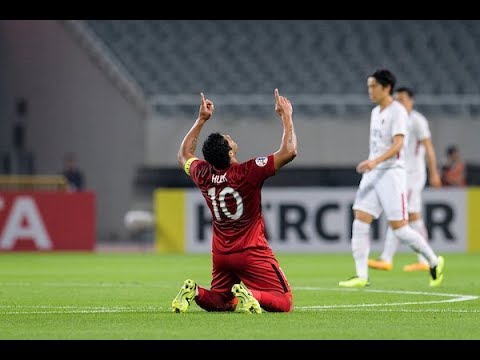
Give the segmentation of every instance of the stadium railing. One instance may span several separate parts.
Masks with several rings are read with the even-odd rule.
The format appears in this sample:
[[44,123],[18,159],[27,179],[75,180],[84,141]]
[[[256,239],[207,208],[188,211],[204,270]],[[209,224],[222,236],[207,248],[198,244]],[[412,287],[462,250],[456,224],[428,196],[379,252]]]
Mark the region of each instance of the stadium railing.
[[26,191],[47,190],[66,191],[68,188],[68,183],[66,178],[62,175],[0,175],[0,191]]

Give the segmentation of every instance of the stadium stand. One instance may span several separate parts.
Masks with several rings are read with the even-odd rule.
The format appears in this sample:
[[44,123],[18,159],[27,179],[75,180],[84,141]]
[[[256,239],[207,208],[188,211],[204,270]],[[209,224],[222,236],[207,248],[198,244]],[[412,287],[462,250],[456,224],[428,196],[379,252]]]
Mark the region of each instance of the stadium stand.
[[[293,101],[300,94],[334,95],[351,94],[365,95],[365,77],[374,70],[372,65],[389,67],[398,77],[399,82],[413,87],[419,95],[418,100],[421,109],[430,113],[437,111],[449,113],[468,112],[480,112],[479,102],[474,99],[480,96],[480,69],[477,64],[480,54],[480,21],[472,20],[283,20],[127,20],[86,20],[85,22],[104,43],[138,82],[148,97],[154,99],[172,95],[197,94],[200,86],[207,94],[270,94],[272,88],[277,87],[290,94]],[[322,112],[333,113],[358,112],[359,107],[311,102],[297,104],[306,115]],[[430,105],[435,96],[460,96],[472,96],[473,100],[459,107],[458,101],[447,101],[444,106]],[[233,106],[234,110],[259,115],[272,109],[252,100],[248,106]],[[179,103],[175,106],[166,106],[161,102],[154,102],[162,113],[191,112],[191,106]],[[371,107],[366,97],[364,111]],[[422,95],[428,96],[422,108]]]
[[[219,110],[232,116],[272,116],[271,91],[276,87],[288,94],[295,106],[295,112],[313,118],[317,115],[363,115],[370,112],[373,106],[366,95],[366,77],[377,68],[388,67],[398,76],[398,86],[407,85],[416,90],[416,107],[428,116],[439,114],[444,115],[476,116],[480,114],[480,68],[477,63],[480,58],[480,20],[196,20],[82,20],[83,24],[98,38],[142,89],[154,109],[165,119],[191,118],[198,108],[198,93],[200,89],[215,100]],[[297,177],[304,171],[312,181],[312,186],[357,186],[359,175],[351,167],[341,168],[292,169],[265,184],[272,186],[288,186],[296,183]],[[135,184],[137,188],[148,193],[156,187],[188,187],[193,185],[178,168],[153,168],[142,165],[138,170]],[[467,173],[470,185],[479,184],[478,167],[470,164]]]

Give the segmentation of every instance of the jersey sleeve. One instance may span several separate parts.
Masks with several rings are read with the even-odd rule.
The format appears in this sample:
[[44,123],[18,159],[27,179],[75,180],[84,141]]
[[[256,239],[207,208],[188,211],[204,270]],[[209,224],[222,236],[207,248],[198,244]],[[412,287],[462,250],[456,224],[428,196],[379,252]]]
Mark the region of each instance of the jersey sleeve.
[[190,171],[191,166],[196,160],[200,160],[199,159],[195,157],[191,157],[185,162],[184,166],[184,170],[187,175],[191,176]]
[[198,183],[198,179],[200,171],[199,170],[206,165],[206,161],[198,159],[199,158],[193,157],[189,159],[185,162],[184,169],[184,170],[188,176],[189,175],[195,183]]
[[401,135],[399,134],[406,135],[407,133],[407,129],[408,115],[405,109],[403,108],[397,107],[396,111],[392,112],[392,129],[391,127],[392,132],[391,134],[392,138],[396,135]]
[[418,139],[420,140],[424,140],[430,138],[431,138],[431,134],[429,126],[427,119],[423,116],[422,115],[418,115],[418,124],[417,131]]
[[249,182],[255,185],[261,184],[264,180],[271,176],[275,175],[276,170],[274,164],[273,154],[266,157],[264,156],[255,158],[248,161],[247,164],[249,168],[249,172],[248,177]]

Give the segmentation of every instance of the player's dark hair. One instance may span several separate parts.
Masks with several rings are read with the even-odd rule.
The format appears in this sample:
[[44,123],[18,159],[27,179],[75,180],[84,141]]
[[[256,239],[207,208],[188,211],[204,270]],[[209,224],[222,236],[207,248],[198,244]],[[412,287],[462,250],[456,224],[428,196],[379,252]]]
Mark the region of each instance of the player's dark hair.
[[396,79],[392,72],[387,69],[379,69],[369,76],[375,78],[377,82],[381,84],[384,88],[385,87],[390,84],[390,94],[393,94],[394,86],[395,88]]
[[224,136],[217,132],[215,132],[210,134],[204,142],[202,149],[203,155],[205,160],[213,166],[218,169],[225,169],[230,165],[230,161],[229,152],[231,148],[228,143]]
[[407,93],[408,96],[413,99],[414,97],[414,92],[411,88],[407,87],[400,87],[395,90],[396,93],[403,92]]
[[458,147],[455,145],[450,145],[449,147],[448,145],[446,152],[448,156],[450,156],[457,152],[458,152]]

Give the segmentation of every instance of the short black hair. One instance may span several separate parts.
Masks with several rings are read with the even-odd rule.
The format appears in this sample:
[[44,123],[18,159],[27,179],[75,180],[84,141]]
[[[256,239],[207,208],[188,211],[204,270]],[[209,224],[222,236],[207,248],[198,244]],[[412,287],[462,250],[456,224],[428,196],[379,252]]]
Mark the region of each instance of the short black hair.
[[411,88],[407,87],[403,86],[405,87],[400,87],[395,90],[396,93],[403,92],[407,93],[409,97],[413,99],[415,94],[414,95],[414,91]]
[[204,142],[202,149],[203,155],[205,160],[213,166],[218,169],[225,169],[230,165],[230,161],[229,152],[231,148],[228,143],[224,136],[217,132],[215,132],[210,134]]
[[458,152],[458,147],[455,145],[451,145],[447,147],[447,152],[446,150],[447,155],[451,156],[453,154],[456,152]]
[[396,78],[390,70],[386,69],[378,69],[372,74],[368,76],[371,77],[375,78],[377,82],[381,84],[384,87],[388,85],[391,85],[390,94],[393,94],[394,86],[395,88]]

